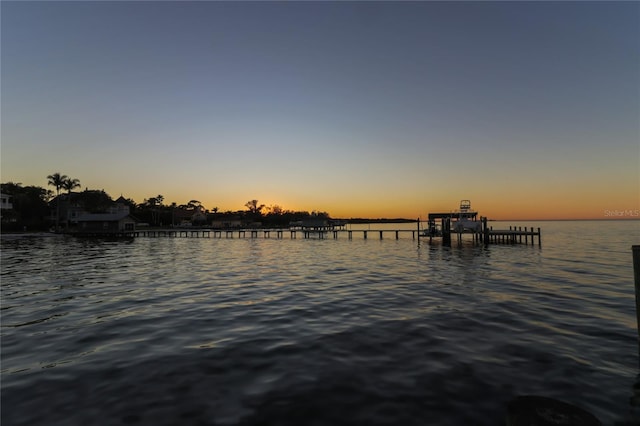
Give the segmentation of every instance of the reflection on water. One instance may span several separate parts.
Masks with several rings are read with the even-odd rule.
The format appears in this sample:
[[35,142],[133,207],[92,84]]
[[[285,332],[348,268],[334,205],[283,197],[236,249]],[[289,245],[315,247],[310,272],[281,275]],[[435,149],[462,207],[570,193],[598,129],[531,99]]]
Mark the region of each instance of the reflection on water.
[[449,247],[406,239],[374,239],[137,239],[133,241],[102,241],[61,238],[2,238],[2,419],[2,424],[196,424],[285,425],[313,424],[494,425],[504,423],[505,403],[517,395],[536,394],[561,399],[588,409],[606,424],[635,424],[638,418],[638,348],[629,247],[640,235],[613,223],[603,232],[601,223],[543,223],[543,246],[479,246],[469,242]]

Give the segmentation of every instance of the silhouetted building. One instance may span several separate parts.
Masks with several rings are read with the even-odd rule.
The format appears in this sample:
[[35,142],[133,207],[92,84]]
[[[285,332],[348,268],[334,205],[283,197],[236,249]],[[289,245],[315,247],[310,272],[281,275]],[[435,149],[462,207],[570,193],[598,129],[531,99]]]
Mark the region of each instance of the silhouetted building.
[[136,219],[129,214],[128,211],[115,212],[111,213],[84,214],[77,218],[79,232],[100,232],[109,233],[131,231],[135,231]]

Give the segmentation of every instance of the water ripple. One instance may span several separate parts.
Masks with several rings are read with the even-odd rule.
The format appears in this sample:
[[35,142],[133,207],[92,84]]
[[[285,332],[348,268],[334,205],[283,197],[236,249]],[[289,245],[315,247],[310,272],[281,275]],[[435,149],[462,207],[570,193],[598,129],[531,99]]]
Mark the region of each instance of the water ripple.
[[[621,424],[637,414],[629,403],[637,373],[637,336],[628,248],[635,237],[626,227],[611,225],[604,241],[590,224],[545,224],[544,248],[527,246],[417,245],[413,240],[139,239],[130,242],[84,241],[65,238],[2,238],[2,328],[2,425],[104,424],[317,425],[367,424],[372,425],[493,425],[503,423],[505,403],[518,394],[542,394],[587,407],[606,424]],[[577,232],[584,240],[569,240]]]

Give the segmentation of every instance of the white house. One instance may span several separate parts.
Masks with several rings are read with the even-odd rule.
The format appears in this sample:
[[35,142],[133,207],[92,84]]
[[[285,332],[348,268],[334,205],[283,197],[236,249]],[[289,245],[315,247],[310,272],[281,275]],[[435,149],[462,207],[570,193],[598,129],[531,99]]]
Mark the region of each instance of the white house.
[[8,210],[13,209],[12,200],[11,201],[11,196],[6,194],[0,194],[0,200],[1,198],[0,205],[0,209],[4,210]]

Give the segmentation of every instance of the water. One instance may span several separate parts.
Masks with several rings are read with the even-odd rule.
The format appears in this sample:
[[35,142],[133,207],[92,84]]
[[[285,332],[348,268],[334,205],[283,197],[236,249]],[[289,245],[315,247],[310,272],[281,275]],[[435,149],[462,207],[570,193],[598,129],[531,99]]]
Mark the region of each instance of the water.
[[[535,394],[561,399],[589,410],[606,425],[629,425],[638,423],[638,351],[631,246],[640,243],[640,221],[519,223],[542,228],[542,247],[492,245],[485,249],[466,241],[450,248],[411,239],[411,234],[385,234],[385,239],[341,236],[338,240],[270,239],[139,238],[134,241],[101,241],[54,237],[20,237],[4,235],[1,240],[1,297],[1,425],[174,425],[504,425],[505,404],[516,395]],[[371,225],[371,229],[411,228],[404,225]]]

